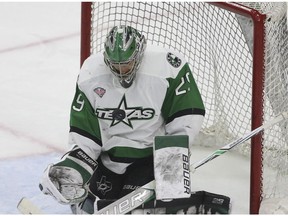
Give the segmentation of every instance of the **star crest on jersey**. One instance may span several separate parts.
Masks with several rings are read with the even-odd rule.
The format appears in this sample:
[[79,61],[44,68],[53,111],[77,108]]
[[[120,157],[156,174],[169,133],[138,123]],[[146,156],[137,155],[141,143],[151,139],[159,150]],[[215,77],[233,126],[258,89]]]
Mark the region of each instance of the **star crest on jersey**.
[[122,122],[132,128],[133,128],[132,124],[131,123],[130,118],[127,117],[137,109],[139,109],[138,107],[134,107],[128,108],[126,100],[125,95],[124,95],[117,109],[116,109],[112,112],[112,116],[113,120],[110,126],[111,127],[121,122]]
[[133,128],[132,121],[135,120],[147,120],[153,118],[154,114],[155,114],[155,110],[151,108],[133,107],[128,107],[127,103],[125,95],[124,95],[121,100],[117,108],[108,108],[102,109],[98,108],[96,111],[96,114],[99,119],[111,120],[110,128],[120,123],[122,123],[132,128]]

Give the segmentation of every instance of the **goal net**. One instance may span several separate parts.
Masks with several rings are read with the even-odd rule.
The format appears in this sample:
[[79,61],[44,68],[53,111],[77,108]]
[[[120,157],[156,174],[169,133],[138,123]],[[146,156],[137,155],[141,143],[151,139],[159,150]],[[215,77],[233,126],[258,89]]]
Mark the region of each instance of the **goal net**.
[[[145,35],[149,43],[174,49],[184,54],[190,64],[193,73],[203,98],[206,109],[206,114],[203,128],[197,140],[197,144],[207,146],[221,146],[240,137],[252,129],[260,126],[270,119],[283,112],[288,110],[288,47],[287,24],[287,3],[272,2],[256,3],[215,3],[191,2],[97,2],[95,3],[82,3],[81,52],[81,63],[92,53],[103,51],[105,36],[113,26],[122,24],[131,25]],[[251,172],[250,213],[258,213],[262,200],[278,200],[288,196],[288,124],[286,120],[282,122],[266,130],[246,143],[237,147],[236,151],[251,158]]]

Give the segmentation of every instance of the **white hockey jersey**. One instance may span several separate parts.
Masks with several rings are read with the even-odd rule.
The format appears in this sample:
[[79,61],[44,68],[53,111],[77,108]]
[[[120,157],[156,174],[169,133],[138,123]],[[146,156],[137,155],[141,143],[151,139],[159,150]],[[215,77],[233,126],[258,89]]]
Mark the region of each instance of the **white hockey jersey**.
[[153,145],[154,137],[158,135],[189,135],[189,140],[191,144],[195,136],[199,131],[201,127],[205,113],[204,106],[198,89],[188,64],[182,55],[176,52],[163,48],[155,46],[147,46],[141,65],[132,84],[129,88],[123,88],[104,62],[103,53],[91,55],[84,63],[82,67],[78,78],[76,92],[71,108],[69,143],[80,147],[92,158],[96,160],[101,156],[102,163],[109,169],[114,172],[120,174],[124,173],[128,166],[139,159],[153,155]]

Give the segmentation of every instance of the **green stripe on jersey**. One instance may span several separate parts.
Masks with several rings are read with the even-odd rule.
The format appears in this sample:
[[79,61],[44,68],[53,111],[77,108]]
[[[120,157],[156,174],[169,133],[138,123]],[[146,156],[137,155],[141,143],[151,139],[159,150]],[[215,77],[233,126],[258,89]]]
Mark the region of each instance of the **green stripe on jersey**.
[[160,148],[173,147],[179,147],[188,148],[189,142],[189,137],[186,135],[169,135],[165,136],[156,136],[155,139],[155,150],[162,149]]
[[117,146],[118,147],[114,147],[107,151],[107,152],[115,157],[130,158],[136,159],[140,158],[144,158],[152,155],[153,153],[153,147],[150,147],[142,149],[133,148],[129,147]]

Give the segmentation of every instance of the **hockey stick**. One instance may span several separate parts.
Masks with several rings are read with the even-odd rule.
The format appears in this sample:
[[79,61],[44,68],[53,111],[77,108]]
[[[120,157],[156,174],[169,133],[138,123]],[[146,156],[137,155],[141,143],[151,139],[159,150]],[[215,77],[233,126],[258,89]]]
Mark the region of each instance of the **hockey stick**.
[[211,154],[200,161],[195,163],[190,167],[190,171],[193,173],[194,173],[196,169],[208,162],[225,153],[230,150],[236,146],[241,144],[259,133],[264,130],[269,128],[277,123],[278,123],[288,118],[288,112],[283,112],[283,113],[277,116],[273,119],[272,119],[261,126],[253,130],[245,135],[234,141],[217,150]]
[[152,180],[152,181],[121,198],[107,206],[96,212],[94,213],[97,214],[125,214],[136,208],[141,205],[155,197],[154,191],[155,187],[155,180]]
[[17,210],[18,209],[20,213],[25,214],[42,214],[41,210],[33,203],[27,198],[23,197],[19,202],[17,206]]
[[[226,145],[218,150],[217,150],[207,157],[198,162],[192,164],[192,168],[191,173],[195,172],[195,170],[203,165],[208,162],[225,153],[230,150],[234,147],[243,143],[249,139],[256,135],[262,131],[269,128],[277,123],[278,123],[288,118],[288,112],[283,112],[283,113],[273,119],[272,119],[261,126],[248,133],[240,138]],[[140,206],[140,202],[139,205],[134,205],[131,199],[133,193],[137,194],[140,191],[146,190],[144,186],[139,188],[122,198],[113,203],[100,210],[100,211],[96,213],[104,214],[103,213],[115,214],[119,214],[119,213],[123,214],[125,213],[121,212],[115,210],[119,208],[119,204],[123,203],[127,203],[125,206],[125,211],[126,213],[131,211]],[[147,185],[151,183],[155,184],[155,180],[154,180],[147,184]],[[149,188],[150,193],[153,189],[154,188]],[[142,200],[142,204],[146,201]],[[152,198],[153,194],[152,196],[149,198]],[[128,203],[131,202],[130,204]]]
[[[125,196],[107,206],[95,213],[96,214],[124,214],[129,212],[153,198],[154,198],[155,180],[154,180],[139,188]],[[259,133],[264,130],[288,118],[288,112],[284,112],[267,122],[261,126],[255,129],[238,139],[232,142],[217,150],[210,155],[198,162],[192,164],[192,171],[190,172],[195,172],[195,170],[203,165],[208,162],[225,153],[230,150],[236,146],[241,144]]]
[[[125,196],[117,200],[109,205],[94,213],[95,214],[125,214],[138,207],[148,201],[154,198],[155,180],[154,180],[137,189]],[[38,206],[33,203],[32,201],[27,198],[23,197],[19,202],[17,206],[17,208],[21,214],[40,214],[42,213]]]

